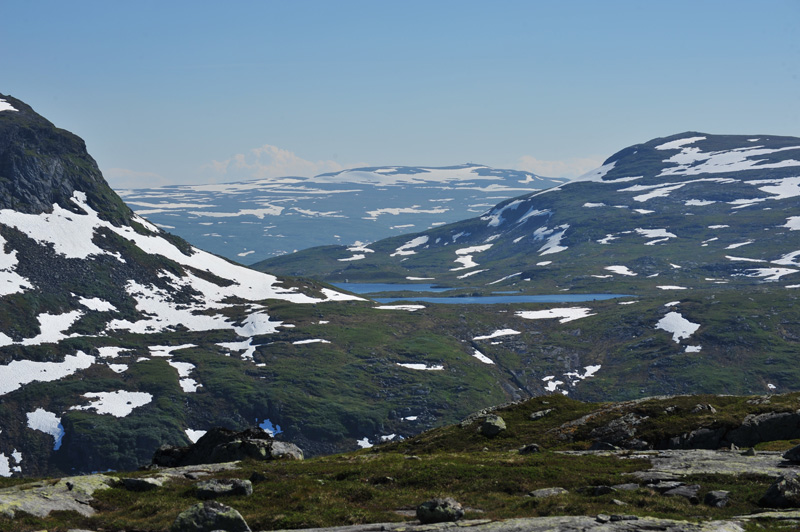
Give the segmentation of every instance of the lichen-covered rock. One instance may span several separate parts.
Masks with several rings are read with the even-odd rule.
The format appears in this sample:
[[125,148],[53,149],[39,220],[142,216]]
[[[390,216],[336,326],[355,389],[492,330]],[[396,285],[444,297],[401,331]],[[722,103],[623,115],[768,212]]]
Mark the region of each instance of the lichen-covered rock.
[[423,503],[417,508],[416,513],[418,519],[424,524],[448,522],[454,522],[462,518],[464,514],[461,504],[452,498],[448,497],[446,498],[437,498]]
[[800,475],[793,471],[784,474],[770,486],[764,496],[760,499],[759,504],[768,507],[777,508],[800,507]]
[[200,482],[196,485],[196,494],[199,499],[214,499],[221,496],[228,496],[232,495],[245,496],[250,496],[253,492],[252,484],[249,480],[231,479],[223,479],[219,480],[212,480]]
[[704,498],[704,504],[708,506],[719,508],[725,507],[729,501],[729,491],[721,490],[707,492]]
[[153,490],[163,486],[164,479],[158,478],[150,478],[144,477],[142,478],[123,478],[121,481],[125,489],[129,491],[143,492]]
[[502,417],[494,415],[489,415],[484,418],[479,426],[478,431],[482,436],[493,437],[507,429],[506,424]]
[[214,501],[210,501],[195,505],[181,513],[175,520],[170,528],[170,532],[213,532],[219,530],[223,530],[227,532],[252,532],[244,519],[238,511],[230,507]]
[[544,498],[562,495],[569,494],[568,490],[560,487],[552,487],[550,488],[545,488],[534,490],[529,493],[530,496],[536,498]]

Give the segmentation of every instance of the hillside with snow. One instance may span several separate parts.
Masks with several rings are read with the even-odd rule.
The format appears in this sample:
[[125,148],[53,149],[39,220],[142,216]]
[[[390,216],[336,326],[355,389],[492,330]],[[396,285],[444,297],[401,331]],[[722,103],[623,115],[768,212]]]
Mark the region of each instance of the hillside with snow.
[[276,256],[316,246],[341,244],[356,245],[392,236],[439,226],[476,215],[502,200],[559,185],[567,180],[542,177],[529,172],[499,169],[473,164],[448,167],[417,167],[399,166],[358,168],[312,177],[286,177],[222,184],[167,186],[161,188],[120,190],[120,195],[135,212],[160,227],[179,235],[198,247],[242,263],[248,264]]

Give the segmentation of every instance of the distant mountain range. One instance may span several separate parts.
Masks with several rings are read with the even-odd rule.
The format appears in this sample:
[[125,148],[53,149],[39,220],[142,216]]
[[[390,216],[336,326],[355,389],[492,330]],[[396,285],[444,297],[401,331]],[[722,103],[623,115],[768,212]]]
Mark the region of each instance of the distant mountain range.
[[251,263],[315,246],[365,243],[396,235],[443,225],[482,213],[500,201],[526,193],[546,189],[564,183],[565,179],[543,177],[524,171],[496,169],[473,164],[445,167],[419,167],[397,166],[358,168],[311,177],[286,177],[222,184],[171,186],[149,189],[121,190],[120,195],[132,209],[155,224],[179,235],[198,247],[242,263]]
[[698,133],[685,133],[626,148],[608,159],[602,167],[578,181],[499,203],[479,217],[362,246],[321,248],[264,261],[255,267],[286,274],[310,276],[330,281],[401,281],[418,278],[452,287],[470,287],[471,291],[514,290],[526,293],[549,291],[636,291],[647,289],[679,290],[670,286],[692,289],[770,282],[786,285],[800,284],[800,212],[800,139],[794,137],[713,135]]

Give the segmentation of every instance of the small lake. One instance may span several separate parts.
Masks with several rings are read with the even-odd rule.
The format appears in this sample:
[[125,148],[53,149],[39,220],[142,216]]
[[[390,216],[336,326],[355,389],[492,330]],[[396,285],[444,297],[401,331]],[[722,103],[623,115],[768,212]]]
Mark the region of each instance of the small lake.
[[378,303],[394,303],[399,301],[432,303],[437,304],[497,304],[520,303],[568,303],[594,301],[631,297],[635,296],[623,294],[555,294],[551,295],[494,295],[478,297],[467,296],[463,297],[416,297],[394,298],[372,298]]
[[430,284],[410,284],[374,283],[330,283],[335,287],[358,294],[366,294],[384,292],[401,292],[405,291],[418,292],[427,292],[438,293],[453,290],[453,288],[436,287]]

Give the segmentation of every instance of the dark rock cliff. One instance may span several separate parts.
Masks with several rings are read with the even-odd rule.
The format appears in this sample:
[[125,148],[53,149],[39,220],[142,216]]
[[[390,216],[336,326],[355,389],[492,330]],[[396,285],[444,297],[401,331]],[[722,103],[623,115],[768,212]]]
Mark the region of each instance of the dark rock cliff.
[[84,141],[70,132],[57,128],[50,122],[38,114],[28,105],[13,97],[0,94],[0,98],[12,105],[16,111],[0,111],[0,209],[10,209],[31,214],[50,212],[54,203],[73,211],[79,208],[69,200],[75,190],[86,191],[88,204],[107,220],[117,223],[130,220],[131,211],[110,188],[104,179],[93,158],[88,154]]

